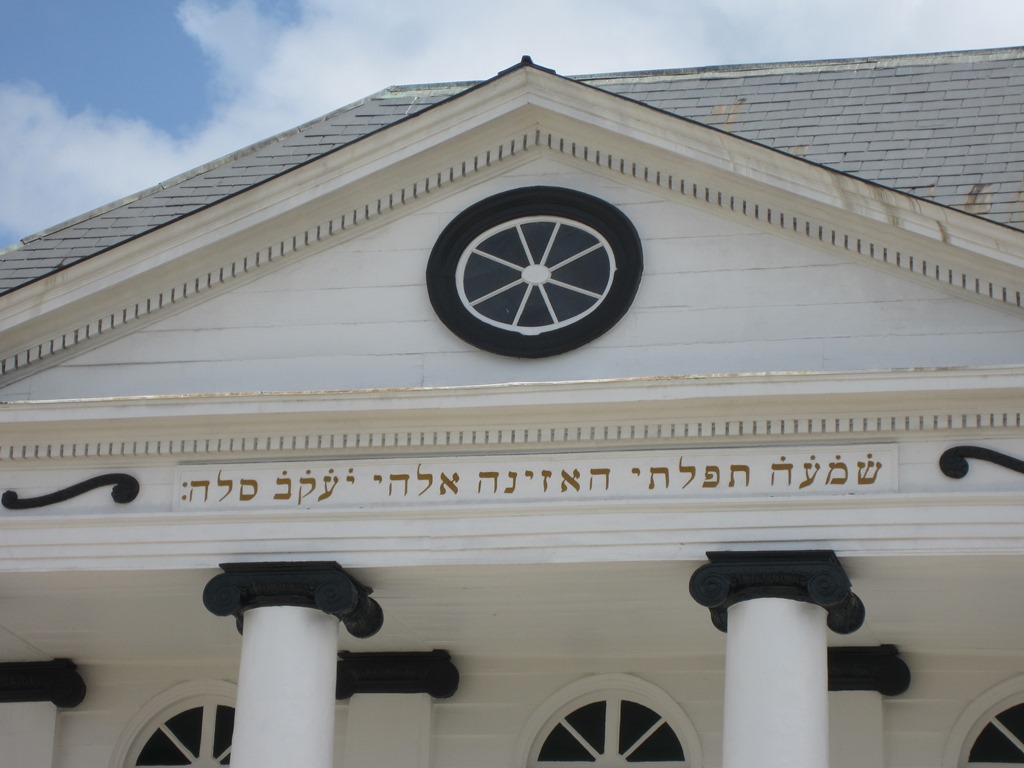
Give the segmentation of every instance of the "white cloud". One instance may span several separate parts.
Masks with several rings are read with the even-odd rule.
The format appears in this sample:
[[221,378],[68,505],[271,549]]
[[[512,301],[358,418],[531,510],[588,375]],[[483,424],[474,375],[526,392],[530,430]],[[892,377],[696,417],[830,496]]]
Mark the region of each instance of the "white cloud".
[[157,126],[89,113],[69,114],[49,95],[26,87],[0,86],[0,232],[24,235],[138,190],[395,83],[465,80],[489,77],[530,53],[536,62],[565,74],[940,50],[1015,44],[1014,33],[1024,26],[1024,3],[1007,0],[968,5],[959,0],[658,0],[523,0],[510,4],[481,4],[460,0],[356,2],[352,0],[295,0],[298,15],[275,14],[265,0],[182,0],[178,16],[185,30],[197,41],[214,66],[212,117],[197,133],[176,141]]

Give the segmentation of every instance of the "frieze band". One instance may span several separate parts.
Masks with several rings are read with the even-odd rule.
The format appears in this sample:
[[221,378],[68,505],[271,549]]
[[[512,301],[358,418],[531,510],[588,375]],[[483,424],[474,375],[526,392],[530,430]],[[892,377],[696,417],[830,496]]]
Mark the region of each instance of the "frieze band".
[[448,652],[443,650],[435,650],[428,652],[368,652],[356,653],[345,651],[340,652],[337,673],[336,699],[345,700],[357,693],[395,694],[426,693],[437,699],[450,698],[457,691],[459,683],[459,673]]
[[48,494],[36,497],[23,499],[14,490],[6,490],[0,497],[0,503],[5,508],[15,510],[38,508],[63,502],[103,486],[112,485],[111,496],[115,503],[126,504],[134,500],[139,493],[140,485],[137,479],[130,475],[122,473],[111,473],[101,475]]
[[863,604],[852,591],[850,582],[835,553],[825,550],[801,551],[727,552],[707,552],[708,563],[697,569],[691,577],[689,585],[690,594],[698,604],[709,608],[712,622],[720,631],[727,631],[727,611],[732,605],[746,600],[769,597],[790,599],[815,604],[826,609],[828,627],[839,634],[850,634],[862,625],[866,614]]
[[383,624],[383,613],[378,603],[369,597],[371,590],[347,574],[336,562],[269,562],[220,564],[224,572],[210,580],[204,589],[203,602],[208,610],[218,616],[234,616],[240,633],[243,627],[244,611],[254,608],[272,606],[293,606],[314,608],[337,617],[354,637],[363,638],[376,634]]

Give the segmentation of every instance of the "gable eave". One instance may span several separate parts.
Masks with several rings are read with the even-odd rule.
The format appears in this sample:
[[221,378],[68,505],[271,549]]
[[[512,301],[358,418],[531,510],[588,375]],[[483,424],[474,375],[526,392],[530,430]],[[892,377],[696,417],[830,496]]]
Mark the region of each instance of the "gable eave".
[[[627,183],[655,186],[665,194],[701,199],[715,211],[731,215],[723,200],[741,200],[745,221],[790,237],[801,236],[814,240],[813,222],[820,240],[855,257],[867,256],[928,285],[961,290],[962,295],[1019,310],[1024,282],[1024,233],[828,169],[733,135],[524,64],[426,110],[97,257],[80,263],[0,299],[0,332],[18,327],[42,328],[41,320],[71,305],[89,306],[93,297],[144,277],[204,249],[244,251],[242,257],[262,251],[244,238],[323,200],[380,181],[375,213],[382,213],[381,201],[394,198],[380,184],[415,195],[417,173],[426,167],[420,161],[441,147],[494,146],[494,166],[484,173],[498,174],[517,148],[553,152],[565,161],[613,175]],[[5,372],[47,356],[54,339],[30,339],[22,333],[0,349]],[[299,250],[299,240],[320,239],[321,221],[275,240],[264,261]],[[182,281],[176,297],[172,286],[170,304],[192,298],[213,286],[210,271]],[[71,321],[75,344],[91,338],[92,327],[87,320],[81,334]],[[901,241],[906,252],[925,255],[900,261]],[[480,150],[486,161],[491,166],[491,150]],[[157,304],[163,306],[165,293],[158,291]],[[118,309],[106,326],[117,325]]]

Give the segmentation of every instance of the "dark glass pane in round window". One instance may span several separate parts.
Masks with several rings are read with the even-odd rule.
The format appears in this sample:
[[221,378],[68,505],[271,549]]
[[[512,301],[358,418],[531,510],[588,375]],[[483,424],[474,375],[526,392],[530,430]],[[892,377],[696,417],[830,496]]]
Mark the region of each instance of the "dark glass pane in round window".
[[586,749],[563,725],[559,724],[554,728],[545,741],[538,756],[538,760],[544,762],[595,762],[595,759]]
[[562,265],[552,268],[551,279],[556,282],[572,288],[579,292],[588,292],[596,295],[591,303],[595,303],[611,279],[610,266],[606,251],[602,247],[573,261],[566,261]]
[[989,724],[981,732],[971,749],[968,762],[973,763],[1024,763],[1024,754],[993,725]]
[[644,706],[624,699],[621,703],[619,746],[618,744],[619,754],[625,754],[656,723],[661,719],[657,713]]
[[586,705],[576,710],[564,719],[585,739],[596,752],[600,754],[604,752],[606,713],[607,709],[606,702],[602,701]]
[[167,720],[166,726],[182,744],[194,756],[199,754],[202,731],[203,707],[197,707],[180,713]]
[[152,735],[143,748],[136,763],[139,767],[154,766],[187,766],[193,762],[187,757],[180,750],[163,731],[159,730]]
[[517,230],[513,228],[506,228],[483,240],[475,250],[480,253],[500,258],[512,264],[524,267],[530,263]]
[[539,221],[537,222],[525,223],[520,227],[532,258],[532,263],[540,263],[548,250],[551,243],[551,238],[556,226],[555,222],[547,221]]
[[528,295],[521,314],[517,322],[521,328],[532,328],[550,325],[557,320],[552,315],[542,292],[535,287],[529,287]]
[[677,737],[667,723],[663,723],[658,729],[631,753],[626,762],[633,763],[646,763],[676,761],[681,761],[685,759],[682,747]]
[[1019,704],[1004,711],[995,718],[1012,733],[1017,738],[1024,742],[1024,704]]
[[466,268],[464,283],[466,297],[472,304],[503,288],[521,285],[519,278],[520,270],[478,255],[472,257]]
[[529,287],[523,284],[518,284],[496,296],[473,305],[477,312],[496,322],[509,324],[513,323]]
[[[235,711],[232,707],[224,706],[216,706],[213,753],[215,757],[222,755],[232,745],[233,728]],[[231,764],[229,755],[219,762],[224,765]]]

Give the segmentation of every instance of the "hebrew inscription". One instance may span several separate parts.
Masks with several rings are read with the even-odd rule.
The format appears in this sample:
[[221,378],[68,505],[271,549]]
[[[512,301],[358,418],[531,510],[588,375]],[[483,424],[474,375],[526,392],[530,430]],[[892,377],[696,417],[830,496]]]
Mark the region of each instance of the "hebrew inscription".
[[277,464],[179,467],[176,482],[176,507],[184,509],[265,508],[341,508],[396,504],[406,507],[433,504],[452,505],[487,502],[557,500],[673,499],[681,502],[733,496],[774,495],[812,496],[893,492],[897,490],[897,461],[895,445],[773,450],[656,452],[604,454],[554,454],[481,458],[455,457],[419,461],[345,460]]

